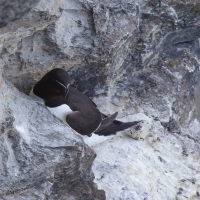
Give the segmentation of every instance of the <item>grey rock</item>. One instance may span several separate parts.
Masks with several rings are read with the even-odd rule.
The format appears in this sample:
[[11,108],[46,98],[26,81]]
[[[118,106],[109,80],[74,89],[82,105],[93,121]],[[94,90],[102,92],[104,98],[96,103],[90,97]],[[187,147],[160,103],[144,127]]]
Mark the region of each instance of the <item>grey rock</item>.
[[39,1],[40,0],[12,0],[14,1],[1,0],[0,5],[0,27],[2,27],[6,26],[9,22],[14,21],[21,18],[24,15],[28,12],[29,12],[31,8],[35,6]]
[[[125,134],[108,141],[93,148],[97,153],[97,157],[94,162],[93,169],[99,189],[105,190],[107,199],[182,199],[186,198],[198,199],[200,194],[199,171],[200,162],[199,157],[199,143],[200,134],[198,94],[200,50],[200,5],[198,1],[186,0],[182,1],[138,0],[113,0],[109,1],[71,0],[50,1],[42,0],[36,2],[29,1],[24,8],[20,10],[15,6],[14,15],[4,19],[0,15],[1,23],[6,26],[0,29],[0,51],[2,62],[1,67],[2,77],[0,77],[2,103],[0,107],[2,156],[1,168],[3,179],[1,190],[6,199],[21,198],[21,194],[36,199],[44,194],[44,199],[72,199],[103,198],[103,191],[97,191],[92,181],[90,169],[94,156],[94,152],[83,144],[81,140],[46,110],[44,106],[26,97],[34,84],[49,70],[58,67],[62,68],[68,71],[75,81],[74,86],[92,98],[102,112],[108,114],[119,111],[119,119],[124,121],[137,120],[136,113],[142,113],[152,119],[151,128],[145,132],[144,141],[136,141]],[[85,161],[77,155],[77,148],[85,156],[87,164],[79,164],[87,167],[64,169],[64,163],[81,163]],[[81,177],[90,177],[86,185],[76,181]],[[58,176],[56,184],[52,181],[53,175],[49,175],[50,171]],[[45,157],[52,160],[52,167],[44,161]],[[4,80],[10,81],[20,92],[17,91]],[[70,144],[72,150],[60,147]],[[19,183],[18,173],[25,182]],[[74,180],[75,186],[69,185],[70,180]],[[88,168],[87,174],[79,170]],[[57,134],[52,134],[53,130],[58,130]],[[69,155],[66,160],[63,158],[65,154]],[[62,176],[70,171],[71,175]],[[13,186],[15,195],[10,191]],[[84,193],[85,187],[89,193]],[[41,124],[43,117],[46,121]],[[31,179],[30,184],[25,181]],[[72,139],[75,143],[71,144]]]
[[74,133],[58,119],[53,116],[45,107],[27,96],[14,89],[12,85],[8,83],[1,83],[1,90],[4,98],[1,99],[1,111],[3,111],[0,123],[1,131],[0,137],[1,153],[0,155],[1,159],[0,172],[1,170],[0,181],[0,193],[1,199],[75,199],[104,199],[104,191],[98,191],[93,181],[94,177],[91,168],[92,163],[96,155],[95,152],[85,145],[79,135]]
[[153,123],[153,119],[150,118],[144,115],[145,114],[138,113],[137,116],[141,121],[140,123],[135,126],[130,128],[130,131],[126,131],[127,135],[128,135],[137,140],[143,140],[150,134],[150,130],[152,127]]

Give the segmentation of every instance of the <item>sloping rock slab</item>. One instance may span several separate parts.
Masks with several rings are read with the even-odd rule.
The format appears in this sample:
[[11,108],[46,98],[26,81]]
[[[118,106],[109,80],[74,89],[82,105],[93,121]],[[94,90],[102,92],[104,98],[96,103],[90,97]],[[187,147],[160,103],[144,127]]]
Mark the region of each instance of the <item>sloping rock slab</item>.
[[0,123],[0,145],[1,149],[0,154],[0,199],[4,199],[8,200],[15,199],[30,199],[28,200],[51,199],[105,199],[104,192],[97,190],[93,181],[94,177],[91,171],[91,166],[95,156],[95,152],[85,145],[80,137],[74,133],[69,128],[56,118],[40,103],[33,100],[15,89],[11,84],[2,82],[0,89],[1,96],[0,103],[1,116]]

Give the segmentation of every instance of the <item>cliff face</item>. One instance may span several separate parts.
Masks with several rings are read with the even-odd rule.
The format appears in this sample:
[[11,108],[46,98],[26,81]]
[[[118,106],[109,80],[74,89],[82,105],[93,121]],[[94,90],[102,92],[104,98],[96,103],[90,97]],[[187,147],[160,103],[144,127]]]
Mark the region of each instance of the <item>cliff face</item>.
[[92,181],[94,177],[91,171],[91,166],[96,154],[83,144],[82,140],[76,135],[58,119],[52,116],[44,106],[21,93],[15,89],[9,83],[5,82],[1,84],[1,119],[0,123],[1,131],[0,140],[1,152],[0,156],[1,160],[0,171],[1,171],[0,182],[0,195],[1,199],[76,199],[104,199],[104,191],[98,191]]
[[[39,2],[27,1],[25,7],[23,1],[2,2],[1,8],[7,14],[2,13],[0,17],[1,22],[0,37],[1,65],[1,103],[0,107],[1,133],[1,184],[0,195],[5,199],[28,197],[32,199],[91,199],[105,199],[104,192],[96,189],[90,169],[93,161],[93,169],[98,187],[106,192],[106,199],[185,199],[199,199],[200,193],[200,166],[199,151],[200,125],[198,119],[198,89],[195,97],[195,89],[198,85],[200,56],[200,5],[197,1],[159,0],[148,1],[132,0],[91,1],[87,0],[40,0]],[[125,135],[93,147],[98,157],[94,160],[94,152],[83,144],[79,137],[49,113],[43,105],[26,96],[37,81],[48,71],[57,67],[65,69],[75,80],[75,85],[82,92],[87,90],[86,94],[91,97],[102,111],[108,114],[119,110],[119,119],[126,121],[138,119],[145,119],[150,123],[150,128],[144,131],[146,139],[137,141]],[[14,7],[12,16],[5,11]]]

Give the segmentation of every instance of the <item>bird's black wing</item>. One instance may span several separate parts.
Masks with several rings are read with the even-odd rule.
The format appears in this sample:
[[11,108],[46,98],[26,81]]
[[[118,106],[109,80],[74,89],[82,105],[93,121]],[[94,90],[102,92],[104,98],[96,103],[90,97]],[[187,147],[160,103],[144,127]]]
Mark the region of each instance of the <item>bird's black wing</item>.
[[68,98],[66,103],[74,112],[67,115],[66,120],[70,127],[77,131],[79,133],[83,135],[87,135],[90,136],[92,132],[94,132],[99,126],[101,122],[101,114],[88,97],[76,89],[70,86],[68,87],[69,93]]

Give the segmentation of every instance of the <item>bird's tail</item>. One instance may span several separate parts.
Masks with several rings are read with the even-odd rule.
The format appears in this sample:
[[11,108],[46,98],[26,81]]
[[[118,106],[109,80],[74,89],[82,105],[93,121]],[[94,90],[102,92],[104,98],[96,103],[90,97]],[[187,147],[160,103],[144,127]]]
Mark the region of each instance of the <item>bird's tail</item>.
[[95,131],[95,134],[103,136],[115,135],[118,131],[122,131],[128,128],[136,125],[142,121],[127,122],[123,122],[116,120],[115,120],[111,123],[109,123],[111,124],[103,129]]
[[115,113],[109,116],[107,116],[101,113],[102,119],[101,124],[95,132],[99,132],[100,130],[104,129],[108,126],[114,121],[118,114],[118,112],[115,112]]

